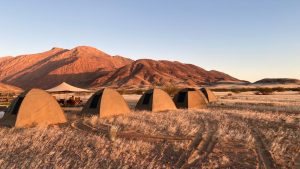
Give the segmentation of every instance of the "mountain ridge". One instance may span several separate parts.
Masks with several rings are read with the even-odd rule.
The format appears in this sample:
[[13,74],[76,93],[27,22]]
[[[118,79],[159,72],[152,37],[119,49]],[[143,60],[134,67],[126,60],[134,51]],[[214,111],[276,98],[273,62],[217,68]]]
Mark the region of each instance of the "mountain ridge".
[[113,56],[106,53],[96,48],[87,46],[78,46],[72,49],[66,49],[55,47],[48,51],[32,54],[21,55],[14,57],[10,57],[0,58],[0,82],[26,89],[37,87],[45,89],[52,87],[64,81],[80,87],[100,87],[104,86],[121,87],[138,86],[165,85],[196,86],[221,81],[235,81],[239,82],[242,81],[225,73],[214,70],[207,71],[201,67],[191,64],[187,64],[176,61],[161,60],[143,59],[133,60],[119,55]]
[[256,84],[300,84],[300,80],[299,79],[289,78],[266,78],[259,80],[253,83]]

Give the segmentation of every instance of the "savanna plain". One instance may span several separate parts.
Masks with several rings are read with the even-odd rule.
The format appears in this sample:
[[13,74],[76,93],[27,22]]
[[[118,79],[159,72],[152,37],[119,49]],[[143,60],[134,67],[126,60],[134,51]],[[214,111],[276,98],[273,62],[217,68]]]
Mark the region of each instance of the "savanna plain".
[[[0,168],[300,168],[300,92],[276,92],[270,95],[257,95],[253,92],[232,93],[224,92],[215,92],[220,101],[209,105],[206,109],[183,110],[155,113],[143,111],[132,111],[130,115],[101,119],[96,116],[83,116],[79,114],[80,108],[70,109],[64,109],[69,121],[67,124],[19,129],[14,128],[0,127]],[[132,110],[140,95],[124,95]],[[111,132],[112,128],[123,133],[114,137]]]

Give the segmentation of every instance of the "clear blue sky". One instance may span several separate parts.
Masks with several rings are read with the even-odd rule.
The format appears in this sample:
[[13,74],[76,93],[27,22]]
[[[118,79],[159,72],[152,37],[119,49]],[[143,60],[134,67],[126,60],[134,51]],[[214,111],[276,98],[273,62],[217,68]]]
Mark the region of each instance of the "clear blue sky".
[[283,77],[300,78],[300,0],[294,0],[187,0],[111,0],[74,0],[70,1],[56,0],[7,0],[0,1],[0,56],[13,55],[42,52],[53,47],[72,48],[79,45],[86,45],[93,46],[112,55],[119,54],[133,59],[144,58],[176,60],[188,63],[192,63],[209,70],[213,69],[223,71],[238,78],[253,81],[266,77]]

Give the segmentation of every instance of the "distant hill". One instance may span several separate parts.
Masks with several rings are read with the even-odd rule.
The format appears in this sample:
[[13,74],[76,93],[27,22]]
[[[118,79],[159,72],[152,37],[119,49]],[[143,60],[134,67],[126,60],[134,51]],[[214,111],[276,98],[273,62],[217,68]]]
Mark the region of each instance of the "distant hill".
[[70,49],[54,48],[45,52],[34,54],[23,55],[15,57],[6,57],[0,58],[0,82],[16,86],[25,89],[36,87],[47,89],[54,86],[64,81],[73,85],[81,87],[90,87],[113,86],[121,87],[130,86],[168,85],[169,84],[184,86],[191,86],[214,83],[219,81],[226,82],[242,82],[242,81],[224,73],[214,70],[208,71],[195,65],[168,61],[159,61],[147,59],[143,59],[134,61],[125,57],[119,56],[112,56],[92,47],[86,46],[80,46],[69,50]]
[[254,82],[254,84],[300,84],[300,80],[296,79],[286,78],[267,78]]

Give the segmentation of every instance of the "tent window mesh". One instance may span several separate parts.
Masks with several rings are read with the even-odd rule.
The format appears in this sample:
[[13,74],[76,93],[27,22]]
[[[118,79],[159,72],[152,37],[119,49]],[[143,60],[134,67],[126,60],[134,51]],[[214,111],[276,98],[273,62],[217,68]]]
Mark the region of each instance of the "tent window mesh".
[[185,100],[186,94],[188,93],[184,92],[180,92],[178,96],[178,102],[183,103]]
[[145,96],[143,100],[143,103],[141,103],[145,105],[149,104],[150,100],[152,94],[151,93],[147,93],[146,95],[145,93]]
[[16,103],[13,108],[12,113],[13,115],[17,115],[22,102],[24,98],[25,97],[19,97],[17,101],[16,102]]
[[102,93],[100,94],[95,95],[93,99],[92,100],[91,105],[90,103],[90,108],[94,109],[97,108],[98,103],[101,101]]

